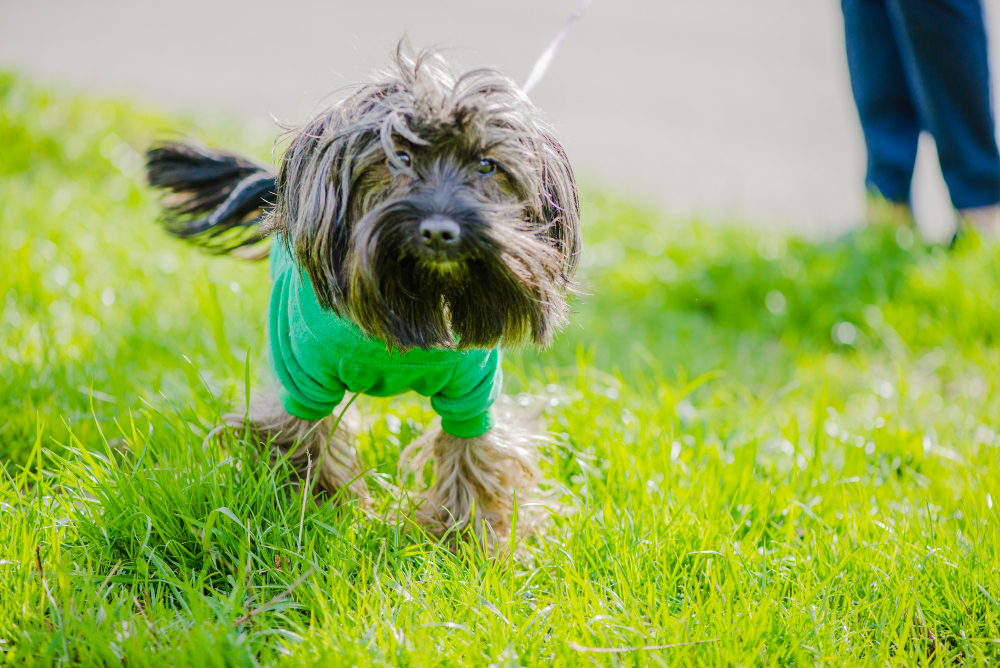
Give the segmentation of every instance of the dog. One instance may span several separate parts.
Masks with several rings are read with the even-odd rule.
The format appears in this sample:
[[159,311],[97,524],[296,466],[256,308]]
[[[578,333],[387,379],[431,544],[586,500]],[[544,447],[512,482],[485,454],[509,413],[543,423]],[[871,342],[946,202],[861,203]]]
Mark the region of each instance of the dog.
[[273,280],[268,320],[271,360],[278,386],[254,394],[244,412],[225,416],[226,425],[270,443],[274,460],[284,457],[328,497],[352,497],[364,505],[372,498],[353,455],[359,416],[345,398],[358,393],[384,397],[412,390],[429,397],[442,423],[401,452],[401,471],[419,471],[433,458],[434,482],[418,493],[414,517],[437,536],[457,535],[469,526],[480,535],[487,523],[496,537],[509,535],[514,505],[531,499],[539,480],[535,442],[539,434],[527,419],[493,405],[500,391],[502,350],[530,345],[544,348],[567,322],[567,302],[581,249],[578,194],[573,171],[562,146],[520,86],[493,68],[457,73],[435,52],[410,53],[400,46],[388,67],[293,131],[276,171],[245,158],[190,142],[159,142],[147,152],[148,183],[164,192],[164,229],[209,251],[270,260]]

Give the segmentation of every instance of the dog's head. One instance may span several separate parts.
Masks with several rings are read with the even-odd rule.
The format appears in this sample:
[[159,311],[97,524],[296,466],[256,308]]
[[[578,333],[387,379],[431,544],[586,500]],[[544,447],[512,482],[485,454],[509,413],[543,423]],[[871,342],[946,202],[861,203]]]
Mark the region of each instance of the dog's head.
[[434,53],[411,57],[398,50],[393,67],[296,130],[280,165],[272,227],[288,241],[297,259],[308,274],[322,305],[357,323],[366,332],[398,348],[518,346],[527,343],[546,345],[567,319],[566,293],[571,287],[580,247],[578,198],[572,170],[562,148],[529,99],[513,81],[493,70],[479,69],[454,77]]

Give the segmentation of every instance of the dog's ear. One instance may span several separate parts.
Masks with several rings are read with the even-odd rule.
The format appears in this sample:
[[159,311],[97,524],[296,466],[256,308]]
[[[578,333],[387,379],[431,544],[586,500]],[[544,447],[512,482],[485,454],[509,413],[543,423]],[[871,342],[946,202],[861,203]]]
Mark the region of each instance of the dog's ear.
[[536,252],[533,260],[538,262],[528,274],[533,276],[531,305],[523,328],[508,328],[505,334],[506,346],[530,342],[542,349],[550,345],[554,334],[566,324],[568,319],[567,293],[574,291],[573,277],[577,268],[581,251],[579,200],[574,174],[563,147],[548,128],[535,126],[529,138],[521,137],[522,145],[528,154],[535,157],[532,173],[521,182],[527,194],[525,211],[534,226],[540,241],[544,239],[548,247],[545,254]]
[[572,279],[578,265],[581,248],[578,192],[572,168],[561,144],[550,132],[543,132],[541,138],[541,175],[542,187],[544,191],[541,212],[554,248],[559,252],[562,262],[562,277],[565,288],[569,289],[572,285]]
[[277,201],[270,225],[289,245],[298,263],[308,273],[320,305],[342,313],[347,287],[344,266],[350,251],[352,188],[365,168],[382,156],[378,126],[358,123],[343,103],[332,107],[295,131],[282,159],[276,181]]

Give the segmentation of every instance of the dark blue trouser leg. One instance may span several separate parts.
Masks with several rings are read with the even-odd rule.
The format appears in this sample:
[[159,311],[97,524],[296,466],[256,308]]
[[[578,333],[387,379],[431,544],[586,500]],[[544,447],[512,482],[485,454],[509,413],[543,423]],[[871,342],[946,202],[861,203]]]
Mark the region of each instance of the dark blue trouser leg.
[[943,175],[955,207],[961,209],[1000,203],[1000,157],[998,153],[991,105],[986,32],[980,0],[887,0],[889,13],[896,26],[904,64],[910,74],[916,100],[926,127],[935,139]]
[[893,28],[884,0],[842,0],[847,56],[852,88],[859,114],[868,154],[866,180],[868,189],[896,202],[908,202],[921,125],[907,80]]
[[[853,87],[869,153],[868,186],[897,201],[905,200],[909,192],[909,179],[903,188],[900,180],[911,174],[918,132],[913,127],[927,129],[935,139],[943,174],[955,207],[962,209],[1000,203],[1000,165],[991,106],[986,34],[980,0],[842,0],[849,65]],[[894,59],[889,48],[897,50]]]

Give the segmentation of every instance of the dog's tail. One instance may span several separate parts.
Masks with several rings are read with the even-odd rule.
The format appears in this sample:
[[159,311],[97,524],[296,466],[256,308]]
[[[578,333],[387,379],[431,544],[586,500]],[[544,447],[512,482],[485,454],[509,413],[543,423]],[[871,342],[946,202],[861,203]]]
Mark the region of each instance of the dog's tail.
[[188,241],[211,253],[222,254],[234,252],[247,259],[262,259],[267,257],[269,248],[264,242],[267,234],[262,224],[275,203],[275,174],[273,170],[248,159],[193,143],[167,141],[154,144],[146,153],[146,169],[149,184],[166,192],[161,204],[164,210],[163,226],[170,234]]

